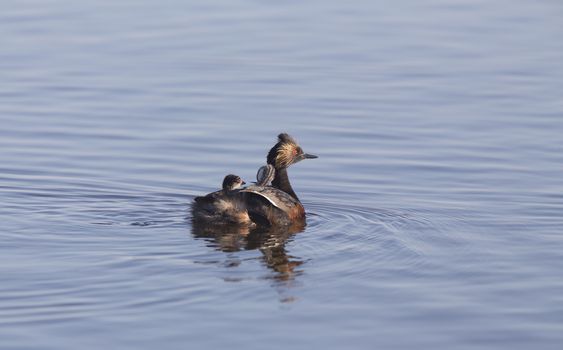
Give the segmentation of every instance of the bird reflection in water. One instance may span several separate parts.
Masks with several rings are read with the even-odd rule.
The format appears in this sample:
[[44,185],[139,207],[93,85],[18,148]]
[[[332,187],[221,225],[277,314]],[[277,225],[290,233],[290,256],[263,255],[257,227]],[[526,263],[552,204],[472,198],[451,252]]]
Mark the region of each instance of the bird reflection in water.
[[[289,255],[286,250],[285,245],[296,234],[303,231],[305,227],[305,222],[300,222],[288,227],[278,228],[274,227],[266,228],[250,228],[246,226],[220,225],[206,225],[196,222],[192,222],[192,233],[194,237],[204,239],[210,243],[209,246],[226,253],[247,250],[259,250],[262,254],[262,260],[265,266],[272,270],[275,273],[268,277],[275,281],[277,286],[282,287],[291,287],[296,277],[302,272],[298,267],[304,263],[300,258]],[[293,297],[282,296],[281,302],[291,302],[295,300]],[[235,266],[239,264],[229,263],[228,266]]]

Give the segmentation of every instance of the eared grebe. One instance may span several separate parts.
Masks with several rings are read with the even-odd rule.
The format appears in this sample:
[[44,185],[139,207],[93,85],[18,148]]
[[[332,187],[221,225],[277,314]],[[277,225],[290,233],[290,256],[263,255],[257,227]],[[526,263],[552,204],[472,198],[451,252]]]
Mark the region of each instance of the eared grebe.
[[[288,167],[304,159],[318,158],[317,156],[306,154],[292,137],[284,132],[278,136],[278,141],[270,150],[267,156],[267,165],[262,167],[258,171],[256,184],[239,190],[242,180],[234,175],[227,175],[223,184],[223,190],[211,193],[203,197],[196,197],[192,210],[194,220],[215,224],[221,223],[256,224],[271,226],[304,225],[305,219],[305,211],[290,183],[287,172]],[[271,182],[271,186],[267,185]]]
[[[285,133],[278,135],[278,141],[270,150],[267,156],[267,164],[263,171],[259,171],[257,175],[258,181],[261,185],[251,186],[241,190],[244,194],[244,201],[252,221],[259,223],[265,223],[271,225],[285,225],[300,222],[304,222],[305,216],[305,211],[290,183],[287,171],[288,167],[302,160],[317,158],[317,156],[305,153],[293,138]],[[268,177],[273,175],[272,186],[265,186],[269,181]],[[266,179],[263,185],[260,176]]]
[[224,178],[221,190],[210,193],[204,196],[195,197],[192,209],[192,215],[194,220],[217,224],[250,224],[251,222],[239,191],[242,185],[246,184],[238,175],[229,174]]

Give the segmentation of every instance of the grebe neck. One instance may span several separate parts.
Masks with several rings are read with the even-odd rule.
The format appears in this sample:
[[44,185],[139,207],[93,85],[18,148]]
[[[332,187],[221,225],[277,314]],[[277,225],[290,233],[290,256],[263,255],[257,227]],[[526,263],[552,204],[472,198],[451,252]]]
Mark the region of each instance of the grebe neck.
[[275,176],[272,182],[272,186],[281,190],[285,192],[293,197],[298,201],[299,201],[299,199],[294,191],[291,186],[287,171],[287,168],[281,168],[279,169],[275,169]]

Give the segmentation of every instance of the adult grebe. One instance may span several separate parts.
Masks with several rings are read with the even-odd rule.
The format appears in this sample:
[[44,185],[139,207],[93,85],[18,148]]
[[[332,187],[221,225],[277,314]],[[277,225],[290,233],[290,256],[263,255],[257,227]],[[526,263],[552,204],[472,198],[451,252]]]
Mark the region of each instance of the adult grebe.
[[[304,222],[305,218],[305,211],[290,183],[287,171],[288,167],[302,160],[317,158],[317,156],[305,153],[295,140],[286,133],[278,134],[278,141],[270,150],[267,156],[268,167],[263,171],[271,176],[271,172],[275,172],[272,182],[272,186],[250,186],[240,191],[244,194],[244,201],[251,220],[258,223],[272,225],[286,225],[298,222]],[[259,169],[257,176],[260,177],[261,173]]]
[[238,176],[230,174],[224,178],[221,190],[210,193],[204,196],[194,197],[194,203],[192,207],[192,216],[194,220],[199,221],[216,224],[251,224],[251,221],[246,210],[245,205],[239,191],[242,185],[247,184]]
[[[231,183],[230,174],[226,177],[223,186],[223,190],[211,193],[203,197],[196,197],[192,209],[193,219],[213,224],[222,223],[232,223],[253,225],[253,223],[269,226],[282,226],[296,224],[300,226],[304,225],[305,219],[305,211],[290,183],[287,172],[288,167],[304,159],[318,158],[317,156],[306,154],[292,137],[284,132],[278,136],[278,141],[270,150],[267,156],[267,165],[260,168],[257,174],[257,183],[242,189],[238,185],[230,189],[225,187],[225,183]],[[234,180],[233,184],[240,184]],[[273,183],[268,186],[269,182]]]

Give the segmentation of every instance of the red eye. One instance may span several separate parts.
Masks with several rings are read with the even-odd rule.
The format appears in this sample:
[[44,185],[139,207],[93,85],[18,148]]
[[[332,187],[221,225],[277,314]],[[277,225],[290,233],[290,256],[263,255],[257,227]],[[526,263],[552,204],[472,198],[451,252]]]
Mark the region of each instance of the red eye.
[[297,154],[297,150],[295,149],[293,149],[293,156],[296,156]]

